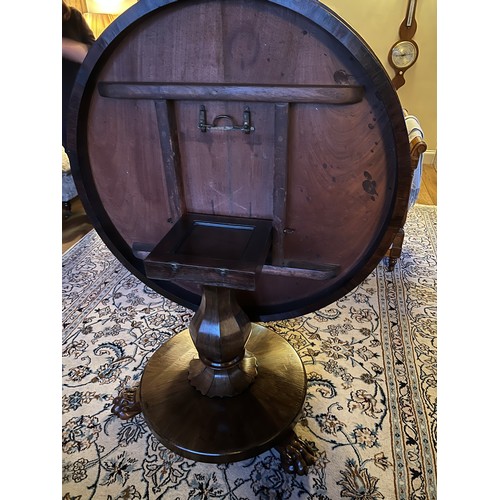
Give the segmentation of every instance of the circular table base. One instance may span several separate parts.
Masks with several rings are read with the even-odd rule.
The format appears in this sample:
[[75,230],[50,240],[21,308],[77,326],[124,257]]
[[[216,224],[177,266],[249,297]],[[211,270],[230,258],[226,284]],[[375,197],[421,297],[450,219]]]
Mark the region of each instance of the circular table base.
[[140,389],[140,402],[143,415],[151,431],[164,446],[184,457],[201,462],[224,463],[242,460],[255,456],[273,447],[290,431],[300,415],[306,394],[306,375],[301,359],[293,348],[279,335],[260,325],[252,324],[252,331],[246,347],[257,359],[257,377],[247,390],[237,396],[220,398],[204,396],[188,382],[189,362],[198,355],[188,330],[184,330],[162,345],[149,360],[143,374]]

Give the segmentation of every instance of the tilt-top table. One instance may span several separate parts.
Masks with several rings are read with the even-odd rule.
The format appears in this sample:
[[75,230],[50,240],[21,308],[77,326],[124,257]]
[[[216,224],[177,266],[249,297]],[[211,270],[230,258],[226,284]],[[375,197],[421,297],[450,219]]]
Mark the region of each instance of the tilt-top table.
[[155,437],[169,449],[194,460],[218,463],[246,459],[276,446],[287,471],[304,474],[313,462],[312,450],[292,430],[302,411],[308,383],[299,355],[283,338],[261,323],[297,316],[319,309],[344,296],[373,270],[389,247],[405,216],[411,180],[408,138],[400,102],[383,67],[363,40],[327,7],[313,0],[142,0],[118,17],[95,42],[82,66],[72,95],[69,134],[72,170],[82,202],[99,235],[119,260],[150,288],[195,312],[188,329],[170,339],[153,354],[144,369],[139,391],[117,395],[113,412],[124,419],[141,412]]

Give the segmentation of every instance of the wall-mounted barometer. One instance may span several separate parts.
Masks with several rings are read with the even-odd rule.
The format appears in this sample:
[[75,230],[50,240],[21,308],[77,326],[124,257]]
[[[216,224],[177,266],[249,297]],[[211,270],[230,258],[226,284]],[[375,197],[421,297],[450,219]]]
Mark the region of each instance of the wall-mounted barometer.
[[396,74],[392,80],[392,82],[396,90],[400,88],[405,83],[404,74],[409,68],[415,64],[419,54],[418,45],[412,39],[416,31],[417,25],[415,17],[415,13],[417,0],[409,0],[405,18],[401,24],[399,31],[399,39],[391,48],[389,52],[389,62]]

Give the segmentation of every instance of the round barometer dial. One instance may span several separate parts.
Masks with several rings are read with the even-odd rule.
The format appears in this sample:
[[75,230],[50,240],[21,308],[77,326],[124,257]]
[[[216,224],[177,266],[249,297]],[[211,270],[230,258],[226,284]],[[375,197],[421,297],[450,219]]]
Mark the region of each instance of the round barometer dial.
[[390,54],[390,59],[394,67],[401,70],[405,70],[412,66],[416,62],[418,55],[418,47],[414,41],[408,40],[403,40],[396,43],[392,48]]

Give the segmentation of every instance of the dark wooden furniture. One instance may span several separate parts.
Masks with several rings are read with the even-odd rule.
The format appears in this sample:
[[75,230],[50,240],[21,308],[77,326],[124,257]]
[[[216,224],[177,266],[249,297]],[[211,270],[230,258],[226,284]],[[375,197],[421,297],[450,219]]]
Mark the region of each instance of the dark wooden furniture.
[[[404,225],[406,221],[408,209],[412,207],[409,205],[401,223],[401,227],[399,228],[389,249],[386,254],[387,262],[387,268],[389,271],[393,271],[396,264],[401,255],[405,234],[404,229]],[[421,162],[423,153],[427,150],[427,144],[423,138],[417,134],[409,134],[410,154],[412,173],[412,177],[415,171]],[[408,112],[404,109],[403,111],[406,118],[408,116]]]
[[311,448],[293,432],[306,395],[306,374],[299,356],[285,340],[258,322],[294,317],[330,304],[361,282],[385,255],[405,215],[411,178],[408,142],[401,106],[387,74],[366,44],[336,15],[318,1],[265,0],[153,0],[138,3],[117,19],[99,38],[82,66],[71,102],[70,153],[80,197],[100,236],[121,262],[150,287],[169,298],[196,311],[187,330],[175,336],[154,353],[144,370],[139,391],[120,394],[112,412],[124,419],[140,412],[159,441],[183,456],[206,462],[226,462],[250,457],[274,446],[281,452],[285,469],[303,475],[312,461]]

